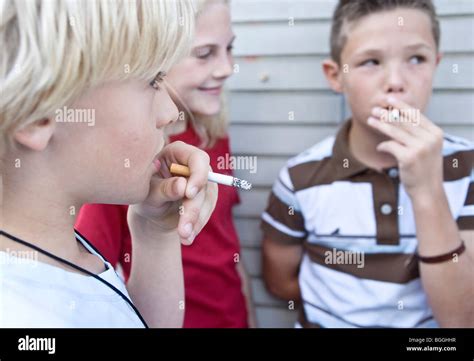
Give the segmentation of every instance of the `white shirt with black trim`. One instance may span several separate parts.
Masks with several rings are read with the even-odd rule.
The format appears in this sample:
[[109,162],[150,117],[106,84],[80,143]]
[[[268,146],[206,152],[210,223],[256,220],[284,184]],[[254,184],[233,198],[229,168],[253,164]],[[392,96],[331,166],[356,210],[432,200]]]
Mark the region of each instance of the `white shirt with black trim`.
[[[143,328],[144,326],[131,306],[117,293],[109,287],[93,277],[68,271],[58,267],[23,257],[16,252],[7,250],[7,252],[0,252],[0,327],[7,328]],[[76,233],[76,238],[93,254],[97,255],[104,263],[107,269],[98,276],[110,283],[129,298],[125,285],[113,268],[86,240]]]

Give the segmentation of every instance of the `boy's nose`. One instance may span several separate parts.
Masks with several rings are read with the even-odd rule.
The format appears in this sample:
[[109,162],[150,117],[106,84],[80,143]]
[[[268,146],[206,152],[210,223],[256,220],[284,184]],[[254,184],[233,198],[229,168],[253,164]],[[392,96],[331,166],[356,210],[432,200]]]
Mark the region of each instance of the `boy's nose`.
[[157,121],[156,126],[157,128],[162,127],[174,122],[178,119],[179,115],[178,109],[176,105],[170,96],[168,90],[165,88],[160,91],[165,91],[166,95],[164,101],[159,105],[161,108],[161,115]]
[[405,83],[402,75],[399,69],[389,69],[387,72],[386,82],[385,87],[385,92],[388,93],[397,93],[404,92],[405,90]]

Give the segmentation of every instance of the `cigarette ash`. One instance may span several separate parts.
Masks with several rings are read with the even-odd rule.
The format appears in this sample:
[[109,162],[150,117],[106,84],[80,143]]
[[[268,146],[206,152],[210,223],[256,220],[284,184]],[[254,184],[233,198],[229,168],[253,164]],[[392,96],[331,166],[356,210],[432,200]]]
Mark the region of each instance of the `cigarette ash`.
[[249,190],[252,188],[252,184],[249,182],[248,181],[237,178],[233,178],[233,186],[245,190]]

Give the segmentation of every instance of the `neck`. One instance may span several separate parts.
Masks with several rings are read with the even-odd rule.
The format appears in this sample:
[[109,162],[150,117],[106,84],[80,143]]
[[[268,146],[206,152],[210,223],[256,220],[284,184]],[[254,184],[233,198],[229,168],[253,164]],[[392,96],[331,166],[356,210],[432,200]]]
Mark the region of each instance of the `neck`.
[[372,129],[367,125],[358,120],[353,119],[349,133],[349,143],[350,149],[355,158],[364,164],[379,171],[385,168],[393,167],[397,165],[396,159],[390,154],[378,151],[376,148],[381,142],[389,140],[388,138]]
[[[36,168],[26,171],[27,165],[23,165],[19,168],[10,165],[2,175],[3,183],[3,201],[0,225],[2,230],[52,253],[58,256],[71,260],[77,259],[81,253],[79,244],[75,241],[74,226],[76,215],[82,205],[64,192],[64,185],[57,181],[54,174],[48,174],[47,171]],[[4,237],[0,237],[0,250],[4,251],[8,249],[25,249],[21,245]],[[15,162],[8,162],[9,165]]]

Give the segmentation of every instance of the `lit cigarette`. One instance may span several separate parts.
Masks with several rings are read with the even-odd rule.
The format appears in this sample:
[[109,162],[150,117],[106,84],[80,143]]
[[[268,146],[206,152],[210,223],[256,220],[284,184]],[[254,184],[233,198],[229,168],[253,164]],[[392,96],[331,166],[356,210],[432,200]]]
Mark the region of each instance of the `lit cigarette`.
[[[248,181],[237,178],[227,175],[212,172],[208,172],[208,180],[212,182],[235,187],[245,190],[249,190],[252,188],[252,184]],[[190,175],[190,169],[186,166],[181,165],[172,163],[170,169],[171,174],[187,177],[191,176]]]
[[400,118],[400,113],[398,109],[394,108],[393,107],[390,111],[389,119],[392,121],[398,121]]

